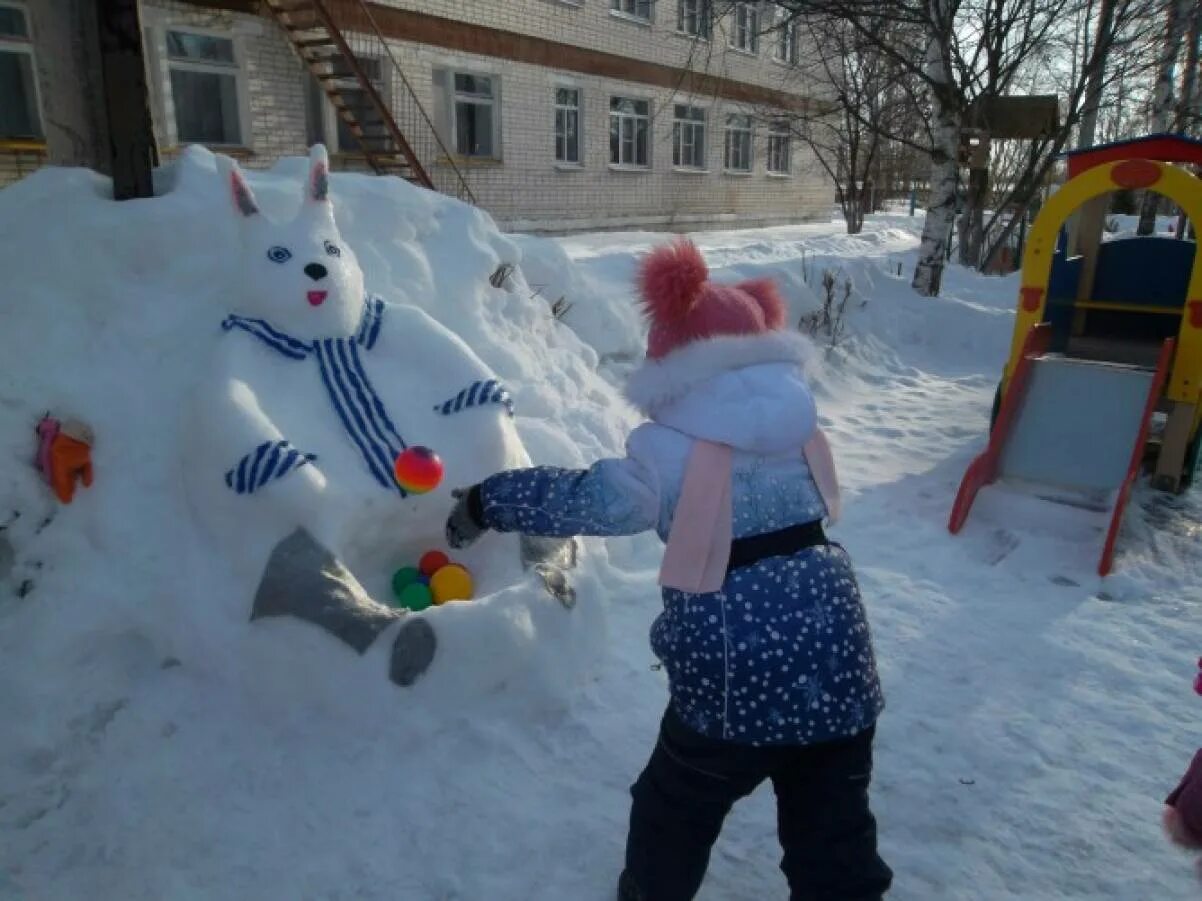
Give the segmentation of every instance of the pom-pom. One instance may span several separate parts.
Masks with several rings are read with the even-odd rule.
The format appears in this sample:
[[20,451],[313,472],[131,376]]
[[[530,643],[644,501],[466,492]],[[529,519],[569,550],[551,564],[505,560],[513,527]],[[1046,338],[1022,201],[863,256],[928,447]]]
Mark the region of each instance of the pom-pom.
[[761,310],[766,327],[770,330],[778,330],[785,327],[787,315],[787,307],[779,292],[777,285],[771,278],[759,278],[740,283],[736,287],[752,297]]
[[643,304],[648,316],[653,323],[673,322],[688,313],[697,301],[700,290],[708,278],[708,271],[701,253],[696,245],[686,239],[679,239],[653,250],[645,259],[641,271],[641,289]]

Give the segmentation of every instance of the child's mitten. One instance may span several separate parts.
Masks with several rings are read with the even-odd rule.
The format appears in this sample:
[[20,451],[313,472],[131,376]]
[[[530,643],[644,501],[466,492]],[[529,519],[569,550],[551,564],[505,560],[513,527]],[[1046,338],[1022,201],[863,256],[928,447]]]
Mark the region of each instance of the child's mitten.
[[483,521],[483,506],[480,487],[476,485],[468,489],[456,489],[451,494],[457,501],[447,520],[445,531],[448,545],[455,549],[462,549],[474,544],[487,529]]

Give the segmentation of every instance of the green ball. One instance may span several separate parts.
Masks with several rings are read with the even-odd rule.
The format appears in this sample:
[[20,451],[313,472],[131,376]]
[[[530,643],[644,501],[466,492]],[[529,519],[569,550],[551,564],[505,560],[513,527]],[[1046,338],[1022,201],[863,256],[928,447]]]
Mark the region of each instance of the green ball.
[[391,584],[394,596],[399,600],[404,589],[408,586],[417,582],[421,575],[419,570],[413,567],[402,567],[394,573]]
[[431,606],[433,599],[430,589],[426,586],[419,583],[414,583],[407,586],[400,592],[398,600],[401,606],[413,612],[424,610]]

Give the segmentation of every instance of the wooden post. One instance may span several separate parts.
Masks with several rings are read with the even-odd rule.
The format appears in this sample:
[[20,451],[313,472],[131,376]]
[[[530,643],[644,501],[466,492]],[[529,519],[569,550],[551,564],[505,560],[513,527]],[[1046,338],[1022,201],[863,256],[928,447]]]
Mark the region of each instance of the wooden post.
[[[1076,213],[1075,250],[1082,258],[1076,297],[1076,301],[1088,301],[1092,299],[1096,271],[1106,216],[1110,201],[1109,195],[1102,195],[1086,201]],[[1080,336],[1084,333],[1088,316],[1086,309],[1077,309],[1074,314],[1073,335]],[[1075,249],[1070,246],[1069,253]]]
[[1161,490],[1178,492],[1185,472],[1186,456],[1197,409],[1195,405],[1174,401],[1169,412],[1153,479],[1153,486]]
[[31,10],[38,40],[37,65],[49,164],[59,166],[79,166],[110,174],[109,143],[101,88],[100,59],[95,0],[46,0]]
[[152,169],[158,161],[146,78],[138,0],[97,0],[97,11],[104,97],[109,129],[114,200],[153,197]]

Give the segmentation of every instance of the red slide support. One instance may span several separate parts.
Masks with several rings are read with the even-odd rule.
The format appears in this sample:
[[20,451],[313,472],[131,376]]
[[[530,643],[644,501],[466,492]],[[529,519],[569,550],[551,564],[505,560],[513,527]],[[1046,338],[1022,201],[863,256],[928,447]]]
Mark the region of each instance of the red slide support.
[[966,472],[954,502],[948,527],[953,534],[958,533],[966,522],[975,499],[981,488],[995,481],[1001,454],[1026,395],[1034,359],[1047,352],[1051,337],[1051,326],[1047,323],[1038,323],[1029,330],[1025,339],[1021,356],[1005,393],[985,451],[973,460]]
[[1105,577],[1111,570],[1122,519],[1132,491],[1141,469],[1152,418],[1161,398],[1173,359],[1176,341],[1170,338],[1165,341],[1159,356],[1155,375],[1152,382],[1126,476],[1119,490],[1098,569],[1099,575]]

